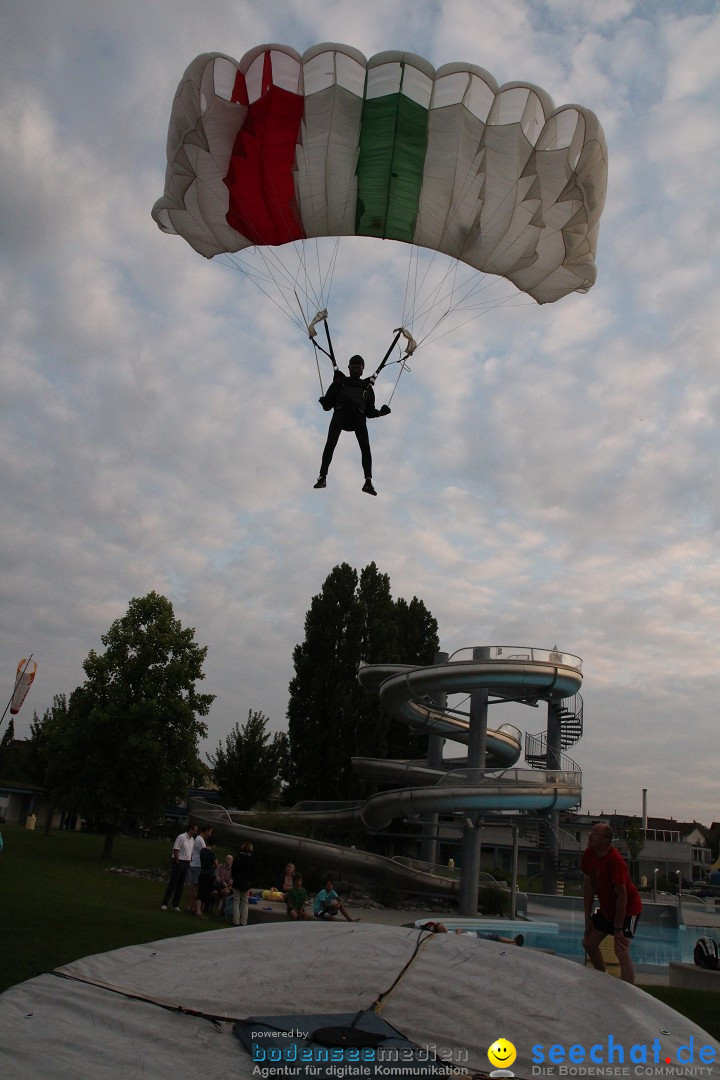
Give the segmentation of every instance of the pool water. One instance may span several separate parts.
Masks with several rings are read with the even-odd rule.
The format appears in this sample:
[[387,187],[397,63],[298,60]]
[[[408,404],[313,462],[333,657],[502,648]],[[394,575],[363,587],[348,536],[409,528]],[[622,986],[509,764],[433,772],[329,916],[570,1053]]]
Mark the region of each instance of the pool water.
[[[693,962],[693,952],[695,943],[700,936],[717,934],[717,928],[689,927],[669,927],[645,924],[641,920],[632,944],[631,956],[636,967],[666,968],[669,962]],[[557,934],[549,935],[544,932],[530,933],[531,923],[526,923],[523,931],[526,943],[535,947],[551,949],[559,955],[584,963],[584,952],[581,941],[585,924],[565,925],[559,924]]]
[[[580,963],[584,963],[584,952],[581,941],[584,929],[583,922],[555,922],[545,919],[541,921],[480,920],[468,918],[446,918],[442,920],[450,932],[456,929],[474,930],[480,933],[496,933],[509,938],[518,933],[523,933],[526,946],[544,949]],[[665,968],[670,961],[693,963],[693,952],[696,941],[703,936],[720,937],[719,927],[690,926],[670,927],[643,923],[641,918],[633,943],[631,955],[635,966],[639,968]]]

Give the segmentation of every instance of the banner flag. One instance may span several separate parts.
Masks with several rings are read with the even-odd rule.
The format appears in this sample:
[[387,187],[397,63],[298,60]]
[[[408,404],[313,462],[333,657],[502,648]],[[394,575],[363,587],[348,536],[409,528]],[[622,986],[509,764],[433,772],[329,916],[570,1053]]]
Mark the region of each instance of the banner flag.
[[37,670],[37,662],[31,659],[21,659],[18,665],[14,692],[11,701],[11,705],[10,709],[11,715],[17,715],[23,703],[33,681]]

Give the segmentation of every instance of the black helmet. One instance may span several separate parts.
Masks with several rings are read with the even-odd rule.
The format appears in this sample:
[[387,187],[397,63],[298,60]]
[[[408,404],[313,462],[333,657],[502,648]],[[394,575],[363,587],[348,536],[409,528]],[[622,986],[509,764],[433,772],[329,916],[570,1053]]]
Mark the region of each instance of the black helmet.
[[365,363],[363,358],[359,355],[353,355],[348,362],[348,366],[356,365],[360,365],[364,370]]

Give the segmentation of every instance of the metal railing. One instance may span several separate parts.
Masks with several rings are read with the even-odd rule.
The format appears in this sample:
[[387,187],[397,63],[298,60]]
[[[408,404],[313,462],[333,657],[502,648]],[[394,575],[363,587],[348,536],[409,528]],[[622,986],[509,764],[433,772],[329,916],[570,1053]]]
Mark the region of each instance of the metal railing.
[[470,646],[461,648],[453,652],[446,663],[452,663],[469,662],[479,657],[473,657],[473,653],[480,652],[484,654],[478,659],[485,659],[494,661],[527,662],[542,663],[569,667],[578,671],[582,671],[582,659],[576,655],[560,651],[555,648],[547,649],[533,647],[510,645],[491,645],[489,646]]
[[437,786],[481,786],[485,784],[516,786],[521,784],[525,786],[529,785],[576,786],[580,781],[582,773],[578,765],[566,757],[569,768],[540,770],[516,768],[510,768],[503,770],[471,769],[459,769],[445,773],[439,778]]
[[[547,739],[545,734],[531,735],[526,733],[525,740],[525,759],[530,763],[534,760],[547,762]],[[562,752],[558,756],[558,768],[560,772],[581,772],[580,768],[576,762],[566,754]],[[539,765],[534,768],[547,770],[547,763],[545,766]]]

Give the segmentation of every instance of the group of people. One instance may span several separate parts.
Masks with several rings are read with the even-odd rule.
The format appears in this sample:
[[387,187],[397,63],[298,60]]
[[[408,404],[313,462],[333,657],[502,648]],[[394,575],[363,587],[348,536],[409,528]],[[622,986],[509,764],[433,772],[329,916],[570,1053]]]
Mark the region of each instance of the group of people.
[[[634,983],[634,971],[630,953],[630,946],[642,908],[640,896],[631,878],[624,859],[613,845],[613,829],[605,822],[592,825],[580,866],[584,876],[583,896],[585,924],[583,946],[593,966],[602,972],[606,969],[601,947],[604,938],[611,934],[622,980]],[[170,876],[160,908],[179,911],[185,881],[189,881],[187,911],[200,918],[215,901],[226,911],[228,902],[232,902],[232,921],[235,926],[247,926],[250,892],[254,875],[255,861],[252,842],[244,842],[235,856],[227,855],[222,866],[217,865],[211,828],[188,824],[186,830],[177,837],[173,846]],[[288,863],[278,883],[278,891],[282,894],[289,918],[294,921],[310,919],[309,896],[293,863]],[[327,877],[313,904],[312,917],[327,921],[341,915],[348,921],[360,921],[349,914],[334,887],[332,879]],[[510,939],[496,934],[480,934],[476,935],[509,944],[522,945],[525,941],[521,933]],[[448,932],[443,923],[427,922],[425,928],[436,933]]]
[[[202,828],[189,823],[185,831],[177,836],[173,845],[170,875],[162,900],[161,909],[180,911],[184,887],[188,883],[185,911],[203,919],[216,902],[220,916],[229,914],[227,905],[231,906],[233,925],[247,926],[252,885],[255,875],[255,858],[252,842],[245,841],[235,855],[227,854],[219,865],[215,853],[215,842],[211,826]],[[309,919],[309,896],[303,885],[302,875],[297,872],[293,863],[288,862],[278,883],[278,892],[282,894],[289,918],[295,921]],[[313,917],[329,921],[339,914],[348,921],[357,921],[347,911],[334,887],[329,876],[313,902]]]
[[227,854],[222,865],[218,865],[212,828],[207,826],[199,830],[197,825],[188,823],[185,831],[177,836],[173,845],[170,875],[162,900],[161,909],[180,911],[184,887],[188,882],[188,890],[185,910],[198,918],[207,918],[206,914],[217,902],[219,914],[227,914],[228,903],[231,902],[233,925],[247,926],[251,885],[254,874],[254,855],[252,842],[246,841],[235,855]]
[[[288,916],[293,921],[301,921],[309,919],[309,896],[303,885],[302,875],[297,872],[293,863],[287,863],[277,889],[283,894]],[[353,918],[347,911],[335,889],[331,878],[327,876],[322,889],[318,891],[313,904],[313,917],[327,921],[340,914],[348,921],[360,921],[359,918]]]

